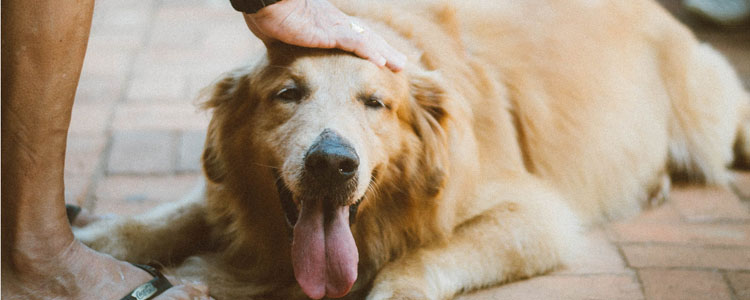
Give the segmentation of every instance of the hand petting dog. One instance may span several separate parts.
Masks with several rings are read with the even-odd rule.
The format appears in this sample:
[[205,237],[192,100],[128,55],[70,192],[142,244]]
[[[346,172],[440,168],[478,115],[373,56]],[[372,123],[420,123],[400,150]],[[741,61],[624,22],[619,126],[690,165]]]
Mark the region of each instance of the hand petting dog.
[[372,62],[380,67],[386,66],[394,72],[402,70],[406,62],[406,56],[389,45],[384,39],[361,23],[358,19],[345,14],[326,0],[285,0],[265,7],[256,13],[244,15],[246,23],[252,32],[267,45],[276,41],[303,47],[316,48],[337,48],[354,53],[359,56]]

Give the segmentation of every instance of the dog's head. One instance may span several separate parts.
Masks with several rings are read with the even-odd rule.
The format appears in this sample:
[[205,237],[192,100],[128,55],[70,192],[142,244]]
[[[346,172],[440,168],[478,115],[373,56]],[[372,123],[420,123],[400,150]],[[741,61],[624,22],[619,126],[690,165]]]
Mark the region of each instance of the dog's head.
[[[206,106],[214,111],[203,156],[204,170],[209,180],[216,184],[231,186],[253,186],[261,183],[248,181],[259,176],[271,177],[263,182],[275,182],[279,199],[251,199],[247,201],[280,201],[288,222],[293,226],[292,261],[295,277],[305,293],[312,298],[339,297],[347,294],[357,277],[358,252],[350,227],[360,203],[378,199],[378,185],[388,181],[414,181],[403,185],[422,187],[432,195],[437,193],[435,187],[441,185],[441,121],[447,117],[442,105],[442,91],[436,77],[431,72],[411,70],[395,73],[349,54],[333,50],[316,50],[279,45],[269,50],[269,56],[253,67],[230,74],[217,84]],[[364,203],[359,210],[375,209],[376,205]]]

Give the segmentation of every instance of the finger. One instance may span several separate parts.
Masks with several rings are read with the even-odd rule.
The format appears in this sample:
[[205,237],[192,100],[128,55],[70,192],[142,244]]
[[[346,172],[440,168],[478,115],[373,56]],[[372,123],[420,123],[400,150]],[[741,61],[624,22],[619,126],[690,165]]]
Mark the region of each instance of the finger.
[[345,29],[341,34],[344,38],[340,40],[338,48],[348,51],[353,52],[357,55],[370,61],[379,67],[385,66],[395,72],[402,70],[406,62],[406,56],[402,54],[394,48],[389,45],[382,37],[373,31],[361,25],[355,21],[351,21],[352,25]]
[[[386,64],[386,59],[380,52],[378,48],[381,46],[373,42],[375,41],[370,31],[354,21],[351,21],[347,24],[339,27],[339,28],[334,39],[336,42],[336,48],[351,52],[362,58],[366,59],[381,67]],[[360,30],[355,30],[356,27]]]
[[398,72],[404,69],[407,61],[406,55],[403,54],[399,51],[387,44],[386,45],[387,48],[385,57],[387,62],[386,66],[394,72]]
[[155,300],[207,300],[212,299],[208,293],[208,287],[204,285],[200,284],[191,283],[189,284],[183,284],[175,286],[169,289],[154,299]]
[[390,69],[395,72],[399,72],[405,67],[406,61],[406,56],[391,46],[380,36],[376,36],[380,45],[380,51],[381,55],[385,58],[386,62],[386,66]]

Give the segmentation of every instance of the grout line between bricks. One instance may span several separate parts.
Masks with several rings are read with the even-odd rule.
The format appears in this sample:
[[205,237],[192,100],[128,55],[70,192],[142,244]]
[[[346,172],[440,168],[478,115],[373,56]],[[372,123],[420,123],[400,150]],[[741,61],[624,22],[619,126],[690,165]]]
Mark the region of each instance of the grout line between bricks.
[[647,297],[645,290],[645,286],[642,279],[640,275],[639,269],[632,266],[624,252],[621,246],[616,243],[612,242],[612,243],[616,248],[618,253],[623,261],[626,268],[632,271],[633,271],[635,278],[636,279],[640,290],[645,300]]
[[171,155],[171,167],[169,172],[166,172],[173,176],[179,174],[180,162],[182,159],[181,150],[181,145],[182,137],[181,133],[182,131],[178,129],[173,129],[169,134],[171,141],[171,150],[173,155]]
[[732,300],[738,300],[738,294],[736,290],[735,290],[728,277],[727,271],[725,271],[721,272],[722,281],[724,281],[730,292],[730,296]]
[[742,245],[733,245],[711,244],[702,244],[694,242],[682,243],[661,242],[655,241],[645,241],[643,242],[615,242],[615,246],[650,246],[665,247],[678,248],[695,249],[718,250],[741,250],[750,249],[750,246]]
[[144,47],[131,49],[127,67],[122,78],[122,86],[117,101],[111,106],[107,120],[107,125],[104,132],[105,138],[105,145],[96,167],[90,176],[91,180],[85,194],[83,206],[93,213],[96,208],[97,200],[96,191],[99,183],[108,176],[108,162],[112,151],[113,126],[114,120],[119,107],[127,100],[127,94],[130,82],[133,78],[134,68],[136,61],[141,53],[147,48],[151,38],[151,33],[156,17],[156,12],[158,9],[158,2],[152,2],[149,11],[149,16],[143,36],[144,42]]

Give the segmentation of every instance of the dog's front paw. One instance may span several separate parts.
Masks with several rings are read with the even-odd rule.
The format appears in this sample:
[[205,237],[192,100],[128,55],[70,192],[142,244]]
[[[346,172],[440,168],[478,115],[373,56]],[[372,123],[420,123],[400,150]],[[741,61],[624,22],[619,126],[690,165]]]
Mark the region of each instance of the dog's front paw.
[[77,240],[78,240],[90,248],[99,252],[108,254],[118,259],[128,259],[127,252],[128,247],[124,247],[123,243],[119,241],[117,232],[115,222],[111,220],[99,221],[82,228],[74,228],[74,234]]
[[405,282],[398,284],[377,284],[371,291],[366,300],[414,300],[435,299],[437,298],[431,296],[425,291],[421,289],[419,285],[411,285]]

